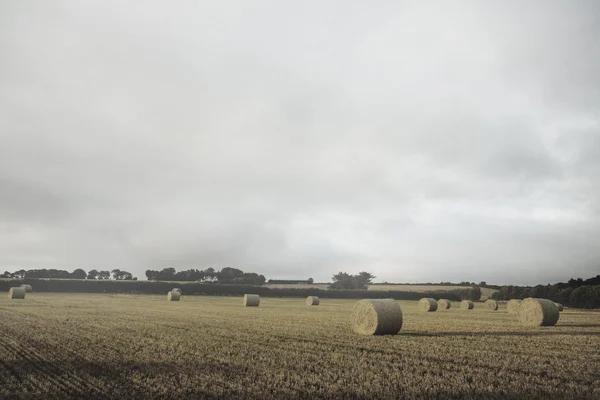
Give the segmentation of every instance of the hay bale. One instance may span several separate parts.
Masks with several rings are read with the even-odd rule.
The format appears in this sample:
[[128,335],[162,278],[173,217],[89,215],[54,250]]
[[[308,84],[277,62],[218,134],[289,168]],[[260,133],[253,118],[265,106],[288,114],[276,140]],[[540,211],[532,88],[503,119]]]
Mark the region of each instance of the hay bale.
[[556,307],[557,307],[559,312],[562,312],[564,309],[563,305],[560,303],[555,303]]
[[518,318],[522,325],[529,326],[552,326],[556,324],[559,318],[559,310],[555,303],[550,300],[535,298],[528,298],[523,300],[518,309]]
[[182,290],[179,288],[173,288],[172,291],[177,291],[181,297],[182,293],[183,294]]
[[169,291],[167,297],[168,301],[179,301],[180,299],[180,293],[177,291]]
[[438,302],[438,310],[446,310],[451,308],[451,303],[449,300],[445,299],[440,299]]
[[316,306],[320,304],[320,299],[316,296],[308,296],[306,300],[306,304],[310,306]]
[[365,299],[357,302],[353,308],[352,317],[352,326],[355,333],[366,335],[381,335],[388,334],[393,335],[398,333],[401,329],[403,321],[401,308],[395,300],[391,299]]
[[33,289],[31,285],[27,284],[23,284],[19,287],[26,289],[25,290],[27,293],[32,292],[33,292]]
[[467,310],[471,310],[474,309],[474,302],[469,300],[463,300],[461,303],[461,309]]
[[484,307],[489,310],[494,311],[498,310],[498,305],[496,301],[492,299],[488,299],[484,304]]
[[418,307],[421,311],[430,312],[436,311],[438,307],[438,303],[435,299],[431,298],[421,298],[418,304]]
[[508,313],[517,313],[522,300],[516,299],[512,299],[507,302],[507,309]]
[[11,287],[8,294],[8,298],[11,299],[25,299],[25,296],[26,292],[25,288],[19,287]]
[[247,307],[254,306],[258,307],[260,302],[260,296],[255,294],[245,294],[244,297],[244,307]]

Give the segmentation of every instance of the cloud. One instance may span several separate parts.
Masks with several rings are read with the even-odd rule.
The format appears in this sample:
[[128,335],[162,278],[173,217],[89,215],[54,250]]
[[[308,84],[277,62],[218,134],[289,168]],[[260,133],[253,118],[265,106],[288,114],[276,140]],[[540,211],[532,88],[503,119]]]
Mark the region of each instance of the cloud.
[[0,268],[121,268],[142,277],[146,268],[196,268],[232,266],[255,270],[273,278],[311,277],[322,282],[338,271],[372,271],[380,280],[399,281],[485,280],[499,283],[539,283],[595,274],[600,261],[600,251],[592,244],[600,229],[599,170],[598,154],[600,89],[595,72],[600,69],[600,53],[594,41],[599,32],[597,5],[559,2],[459,5],[382,2],[370,6],[351,1],[342,8],[332,3],[287,5],[276,2],[207,4],[146,2],[142,9],[110,2],[59,2],[47,6],[24,2],[0,5],[0,185]]

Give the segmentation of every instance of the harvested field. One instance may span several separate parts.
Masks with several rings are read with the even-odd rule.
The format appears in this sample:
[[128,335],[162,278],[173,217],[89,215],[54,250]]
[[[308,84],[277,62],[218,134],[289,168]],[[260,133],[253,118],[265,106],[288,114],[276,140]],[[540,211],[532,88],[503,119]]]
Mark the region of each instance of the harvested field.
[[[467,289],[471,286],[437,285],[426,285],[394,284],[382,284],[380,285],[370,285],[367,290],[378,291],[403,291],[423,293],[425,292],[446,291],[450,291],[460,289]],[[278,289],[294,288],[299,289],[315,289],[328,290],[328,284],[265,284],[264,286],[269,288]],[[486,299],[498,290],[486,288],[481,288],[482,295],[482,299]]]
[[3,295],[0,301],[0,398],[174,398],[312,399],[317,398],[477,398],[600,399],[600,312],[566,309],[554,327],[524,327],[502,304],[497,312],[486,311],[480,304],[467,313],[455,306],[443,313],[418,312],[416,301],[400,301],[403,315],[403,327],[399,334],[391,336],[363,336],[353,332],[350,319],[356,300],[322,300],[320,307],[306,307],[305,298],[283,299],[262,298],[260,307],[243,308],[240,297],[188,297],[177,305],[165,301],[164,296],[127,296],[37,293],[26,301],[12,301]]

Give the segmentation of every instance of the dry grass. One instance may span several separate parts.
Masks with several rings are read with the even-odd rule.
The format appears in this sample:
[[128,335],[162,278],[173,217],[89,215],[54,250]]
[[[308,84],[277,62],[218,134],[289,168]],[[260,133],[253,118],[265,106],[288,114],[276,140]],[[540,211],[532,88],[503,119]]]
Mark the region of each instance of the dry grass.
[[234,398],[257,399],[379,398],[566,399],[600,399],[600,370],[597,357],[600,352],[600,313],[567,309],[554,327],[524,327],[502,304],[497,312],[488,312],[480,305],[468,312],[454,308],[442,313],[419,312],[416,301],[399,301],[403,315],[403,328],[397,335],[376,337],[356,335],[349,326],[355,300],[326,300],[318,307],[307,307],[304,299],[261,299],[261,308],[241,308],[240,297],[189,296],[176,307],[164,301],[164,296],[113,296],[97,294],[57,294],[37,293],[23,302],[0,299],[0,398],[90,398],[154,399],[163,398]]
[[421,311],[430,312],[436,311],[438,308],[438,303],[435,299],[431,298],[423,298],[419,300],[418,304],[419,308]]
[[451,301],[446,299],[440,299],[438,302],[438,310],[446,310],[451,308]]
[[517,313],[522,300],[516,299],[511,299],[506,304],[508,313]]
[[8,296],[9,299],[25,299],[26,291],[26,289],[22,287],[13,287],[9,289]]
[[553,326],[558,322],[560,315],[559,310],[555,303],[550,300],[534,298],[526,298],[520,305],[518,311],[518,318],[521,323],[526,326]]
[[460,308],[464,310],[470,310],[474,309],[474,302],[470,300],[463,300],[461,303]]
[[306,304],[310,306],[316,306],[320,304],[320,299],[316,296],[308,296],[306,300]]
[[22,284],[20,287],[24,288],[27,293],[33,292],[33,289],[31,285],[27,284]]
[[243,303],[244,307],[258,307],[260,303],[260,296],[255,294],[245,294],[244,296]]
[[490,299],[489,299],[485,301],[484,306],[487,310],[494,311],[498,310],[499,308],[497,301]]
[[395,335],[400,331],[403,323],[402,313],[399,303],[392,299],[366,299],[358,301],[354,306],[351,319],[353,332],[364,335]]

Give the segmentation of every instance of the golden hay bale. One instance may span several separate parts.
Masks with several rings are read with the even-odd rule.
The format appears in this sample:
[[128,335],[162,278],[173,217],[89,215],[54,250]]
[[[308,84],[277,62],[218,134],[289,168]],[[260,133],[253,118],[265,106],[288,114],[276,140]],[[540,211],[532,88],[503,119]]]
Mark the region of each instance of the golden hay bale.
[[498,305],[496,301],[492,299],[488,299],[484,304],[484,307],[489,310],[494,311],[498,310]]
[[463,300],[461,303],[461,309],[469,310],[474,309],[474,302],[469,300]]
[[451,308],[451,303],[449,300],[445,299],[440,299],[438,302],[438,310],[446,310]]
[[563,305],[560,303],[555,303],[555,304],[557,307],[559,312],[562,312],[564,309]]
[[438,307],[438,303],[435,299],[431,298],[422,298],[418,303],[418,307],[421,311],[430,312],[436,311]]
[[26,292],[25,288],[19,287],[11,287],[8,294],[8,298],[11,299],[25,299],[25,296]]
[[310,306],[316,306],[320,304],[320,299],[316,296],[308,296],[306,300],[306,304]]
[[180,295],[181,296],[183,294],[181,289],[179,288],[173,288],[172,291],[177,291]]
[[244,306],[247,307],[254,306],[258,307],[260,302],[260,296],[255,294],[245,294],[244,297]]
[[512,299],[507,302],[507,309],[508,313],[517,313],[522,300],[516,299]]
[[180,299],[180,293],[177,291],[169,291],[167,297],[168,301],[179,301]]
[[552,326],[556,324],[559,318],[559,311],[555,303],[550,300],[535,298],[528,298],[523,300],[518,309],[518,318],[522,325],[529,326]]
[[27,284],[23,284],[19,287],[26,289],[25,290],[27,293],[32,292],[33,292],[33,289],[31,285]]
[[391,299],[365,299],[357,302],[353,308],[352,317],[352,326],[355,333],[366,335],[372,335],[397,334],[401,329],[403,321],[401,308],[395,300]]

